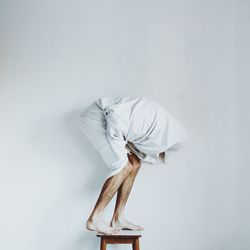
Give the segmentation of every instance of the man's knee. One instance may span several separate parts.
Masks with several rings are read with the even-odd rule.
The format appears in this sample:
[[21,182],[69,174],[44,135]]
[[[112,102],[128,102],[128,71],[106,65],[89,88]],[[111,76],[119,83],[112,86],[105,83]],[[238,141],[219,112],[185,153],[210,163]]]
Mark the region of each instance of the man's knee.
[[135,169],[137,170],[140,169],[141,165],[141,161],[136,162],[133,166],[134,168]]
[[122,173],[117,174],[120,176],[127,176],[133,173],[134,174],[136,174],[138,171],[141,165],[141,161],[137,162],[132,162],[130,158],[129,157],[127,164],[123,169],[121,172]]
[[133,171],[133,165],[131,161],[129,159],[126,166],[125,165],[124,171],[128,174]]
[[141,161],[142,160],[138,159],[134,161],[133,160],[132,167],[132,171],[135,172],[136,172],[140,169],[141,165]]
[[129,162],[125,168],[126,175],[132,175],[130,174],[134,175],[138,172],[141,166],[141,164],[138,164],[137,162],[137,164]]
[[140,168],[141,164],[141,160],[133,153],[129,154],[128,155],[129,161],[132,165],[134,168]]

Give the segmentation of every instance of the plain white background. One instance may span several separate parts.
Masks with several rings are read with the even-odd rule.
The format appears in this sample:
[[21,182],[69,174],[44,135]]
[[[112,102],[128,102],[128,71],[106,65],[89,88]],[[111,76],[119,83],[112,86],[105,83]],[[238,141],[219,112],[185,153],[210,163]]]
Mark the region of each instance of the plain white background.
[[[140,242],[143,250],[159,249],[164,250],[241,250],[250,249],[250,207],[249,130],[250,124],[249,109],[250,3],[245,0],[213,1],[183,0],[172,1],[155,0],[61,1],[55,0],[33,1],[2,0],[0,9],[1,36],[0,135],[1,170],[0,207],[0,248],[6,250],[98,250],[99,242],[94,233],[85,231],[85,222],[96,200],[108,170],[95,150],[81,133],[77,121],[79,113],[98,97],[112,95],[143,95],[158,101],[177,117],[189,131],[189,145],[174,155],[167,166],[142,165],[127,205],[127,219],[146,227]],[[106,210],[105,218],[109,220],[113,210],[114,199]],[[108,249],[130,249],[129,246],[113,246]]]

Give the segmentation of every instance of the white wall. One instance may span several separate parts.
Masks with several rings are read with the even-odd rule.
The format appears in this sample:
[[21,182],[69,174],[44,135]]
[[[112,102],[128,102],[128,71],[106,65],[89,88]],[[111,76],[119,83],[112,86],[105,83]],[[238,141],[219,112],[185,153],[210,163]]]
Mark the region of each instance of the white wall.
[[[98,250],[99,242],[94,233],[85,231],[85,222],[95,202],[108,170],[97,153],[82,135],[78,127],[77,118],[80,111],[101,95],[144,95],[159,101],[181,121],[187,129],[191,139],[189,145],[173,157],[167,167],[143,165],[136,181],[127,205],[127,218],[145,227],[140,247],[145,250],[159,249],[222,250],[250,249],[250,206],[249,133],[250,121],[249,102],[250,4],[247,0],[212,1],[184,0],[78,1],[61,1],[55,0],[33,1],[2,0],[0,9],[1,36],[0,135],[1,168],[0,181],[1,208],[0,217],[0,248],[6,250]],[[110,218],[115,200],[107,208],[106,219]],[[109,247],[109,249],[131,249],[127,247]]]

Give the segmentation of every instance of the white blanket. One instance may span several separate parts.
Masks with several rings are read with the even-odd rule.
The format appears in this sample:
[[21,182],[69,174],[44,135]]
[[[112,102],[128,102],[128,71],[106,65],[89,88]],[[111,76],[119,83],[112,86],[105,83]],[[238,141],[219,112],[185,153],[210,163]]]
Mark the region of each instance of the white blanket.
[[[128,159],[127,153],[131,151],[137,155],[142,161],[150,163],[167,163],[167,159],[170,153],[179,149],[183,146],[187,138],[187,131],[175,117],[171,114],[160,104],[148,98],[136,96],[137,97],[103,97],[98,99],[86,110],[81,115],[81,129],[98,151],[105,162],[111,170],[107,178],[121,171],[126,166]],[[165,157],[161,161],[159,155],[161,152],[165,152]]]

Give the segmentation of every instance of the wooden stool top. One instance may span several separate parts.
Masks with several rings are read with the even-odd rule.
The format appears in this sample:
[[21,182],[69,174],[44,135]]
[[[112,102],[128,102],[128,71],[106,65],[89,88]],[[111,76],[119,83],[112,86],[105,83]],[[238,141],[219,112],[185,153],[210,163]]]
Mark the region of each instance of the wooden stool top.
[[112,238],[124,238],[122,237],[127,238],[137,238],[142,236],[141,233],[141,231],[124,230],[120,230],[117,234],[111,235],[112,234],[107,234],[97,233],[97,237]]

